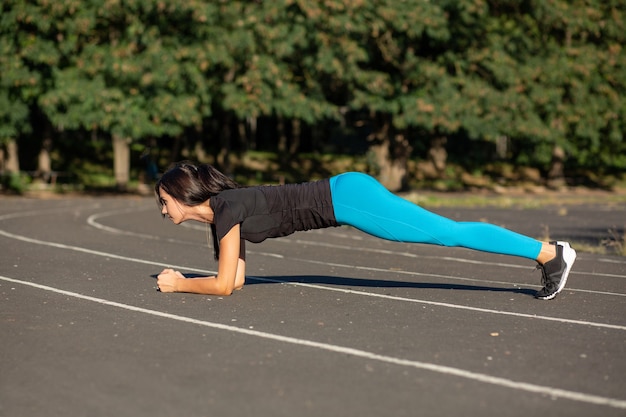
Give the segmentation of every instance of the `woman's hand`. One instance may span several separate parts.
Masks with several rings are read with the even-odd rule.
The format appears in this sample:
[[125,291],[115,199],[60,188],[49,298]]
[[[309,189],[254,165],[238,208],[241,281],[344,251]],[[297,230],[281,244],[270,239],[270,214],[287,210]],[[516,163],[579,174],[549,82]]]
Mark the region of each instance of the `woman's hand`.
[[162,292],[181,292],[212,295],[228,296],[232,294],[233,290],[243,287],[245,280],[245,247],[241,247],[242,241],[240,235],[240,227],[237,223],[220,241],[220,256],[218,264],[218,272],[217,276],[204,277],[198,277],[187,279],[178,271],[168,268],[163,270],[157,277],[157,285]]
[[157,280],[158,289],[162,292],[177,292],[177,282],[181,279],[185,279],[181,272],[172,269],[166,268],[158,275]]

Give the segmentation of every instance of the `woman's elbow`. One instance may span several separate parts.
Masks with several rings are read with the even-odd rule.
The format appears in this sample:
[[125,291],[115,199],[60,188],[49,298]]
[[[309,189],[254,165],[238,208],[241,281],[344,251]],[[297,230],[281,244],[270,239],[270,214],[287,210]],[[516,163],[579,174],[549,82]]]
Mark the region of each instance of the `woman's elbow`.
[[232,288],[230,289],[226,289],[222,291],[219,295],[222,296],[231,296],[233,294],[234,290]]
[[234,288],[231,286],[223,286],[221,285],[216,287],[214,291],[214,295],[223,296],[229,296],[233,294]]

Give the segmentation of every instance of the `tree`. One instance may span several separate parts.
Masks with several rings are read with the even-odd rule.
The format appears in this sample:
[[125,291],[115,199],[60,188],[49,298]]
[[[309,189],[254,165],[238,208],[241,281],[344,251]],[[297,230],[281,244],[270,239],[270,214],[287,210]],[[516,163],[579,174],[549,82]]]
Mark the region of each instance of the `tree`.
[[[338,107],[322,94],[320,86],[322,80],[315,78],[310,57],[316,49],[314,38],[316,33],[298,1],[284,0],[273,2],[229,2],[220,9],[220,26],[212,28],[211,38],[217,40],[216,45],[224,45],[216,55],[225,58],[218,66],[222,83],[216,98],[223,110],[233,114],[240,120],[275,117],[279,133],[279,139],[276,144],[277,149],[286,157],[292,156],[297,150],[298,138],[293,133],[299,131],[302,123],[313,125],[338,116]],[[284,130],[287,123],[292,127],[292,144],[288,147]]]
[[[407,178],[407,162],[411,154],[412,142],[424,139],[414,136],[414,131],[428,131],[438,135],[437,130],[455,130],[458,126],[455,120],[447,119],[451,108],[455,103],[454,90],[449,88],[443,69],[433,62],[429,50],[425,47],[429,41],[445,42],[449,37],[446,16],[440,7],[432,3],[417,1],[400,2],[388,1],[384,2],[372,2],[370,8],[363,13],[355,14],[363,36],[358,43],[366,46],[367,62],[361,65],[366,70],[357,71],[350,106],[356,110],[364,110],[370,113],[371,132],[368,139],[378,167],[379,178],[384,185],[393,190],[404,188]],[[441,106],[434,107],[433,103],[441,102]]]
[[18,150],[18,139],[31,132],[30,119],[30,107],[35,103],[38,96],[45,89],[45,70],[56,63],[56,55],[46,50],[45,46],[38,41],[38,37],[32,31],[23,29],[31,25],[30,7],[22,2],[16,1],[7,1],[2,4],[2,19],[0,19],[0,146],[6,150],[7,154],[5,168],[9,173],[18,174],[20,169]]
[[[445,175],[448,156],[470,167],[490,162],[488,153],[482,160],[470,161],[472,149],[493,147],[505,137],[511,146],[499,154],[510,162],[539,167],[547,177],[558,180],[566,170],[599,166],[603,172],[626,169],[625,115],[626,58],[624,52],[624,4],[616,0],[536,1],[446,0],[438,2],[377,0],[341,1],[278,0],[273,2],[191,0],[180,4],[151,0],[38,1],[10,0],[3,3],[0,24],[0,140],[29,148],[36,144],[45,156],[51,138],[63,136],[63,144],[94,138],[105,138],[113,145],[115,182],[123,189],[129,181],[130,150],[155,142],[170,148],[171,158],[178,158],[178,146],[194,145],[203,154],[206,146],[216,150],[217,161],[226,167],[237,134],[242,142],[259,127],[262,146],[279,151],[287,163],[298,151],[302,137],[320,137],[310,131],[328,131],[336,124],[354,128],[372,158],[372,170],[391,190],[399,190],[406,181],[407,162],[415,148],[421,157],[431,158],[440,175]],[[322,150],[327,139],[313,145]],[[31,123],[38,129],[30,134]]]
[[[57,45],[64,53],[64,61],[54,72],[55,87],[41,97],[40,104],[55,125],[63,128],[105,131],[111,137],[114,151],[114,170],[117,187],[125,188],[129,179],[130,155],[129,146],[133,142],[144,138],[181,135],[185,127],[202,124],[202,117],[209,115],[211,106],[207,79],[202,76],[201,69],[206,65],[198,52],[201,46],[196,40],[194,30],[206,24],[211,12],[203,2],[194,1],[183,4],[167,4],[158,1],[140,0],[123,2],[112,0],[83,4],[78,8],[66,2],[62,15],[67,16],[67,24],[56,23],[61,38],[68,40]],[[61,7],[50,4],[46,10],[60,11]]]
[[623,129],[624,89],[626,83],[624,57],[620,46],[624,41],[624,6],[621,2],[581,1],[572,2],[559,0],[535,2],[466,0],[461,2],[451,2],[444,6],[450,18],[451,41],[441,46],[438,61],[443,64],[461,94],[459,98],[465,108],[460,119],[460,129],[476,140],[493,141],[503,135],[510,137],[517,152],[513,155],[514,163],[538,166],[557,180],[564,174],[559,169],[567,155],[574,158],[572,166],[624,166],[615,150],[624,150]]
[[305,40],[298,45],[296,60],[299,74],[304,81],[300,86],[307,96],[320,97],[335,106],[334,118],[343,118],[346,110],[365,115],[364,123],[369,126],[368,144],[376,158],[376,171],[384,185],[393,190],[399,190],[403,185],[406,174],[406,161],[410,155],[410,148],[406,129],[408,125],[398,125],[394,119],[400,108],[400,101],[407,87],[404,81],[409,70],[416,65],[415,59],[411,59],[416,47],[428,32],[433,36],[446,36],[444,15],[437,6],[415,0],[401,2],[384,1],[343,2],[329,0],[317,2],[294,1],[292,9],[295,16],[293,20],[304,27]]

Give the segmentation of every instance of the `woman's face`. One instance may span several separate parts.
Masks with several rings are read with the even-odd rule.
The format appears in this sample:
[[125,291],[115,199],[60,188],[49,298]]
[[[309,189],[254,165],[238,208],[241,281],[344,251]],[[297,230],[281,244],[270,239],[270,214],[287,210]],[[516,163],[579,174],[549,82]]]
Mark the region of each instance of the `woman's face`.
[[166,216],[175,224],[179,224],[186,220],[184,206],[177,200],[166,192],[161,188],[159,194],[162,205],[161,213]]

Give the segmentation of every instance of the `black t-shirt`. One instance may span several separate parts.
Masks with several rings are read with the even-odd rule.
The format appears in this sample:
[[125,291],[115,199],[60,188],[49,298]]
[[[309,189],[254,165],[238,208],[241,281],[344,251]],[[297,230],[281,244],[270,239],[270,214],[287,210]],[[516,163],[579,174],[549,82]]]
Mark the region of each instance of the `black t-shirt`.
[[330,183],[328,179],[320,181],[276,186],[261,186],[226,190],[210,198],[210,205],[214,212],[214,223],[218,240],[222,239],[236,224],[240,224],[242,238],[254,243],[259,243],[266,239],[284,236],[300,231],[338,226],[335,217],[331,198]]

